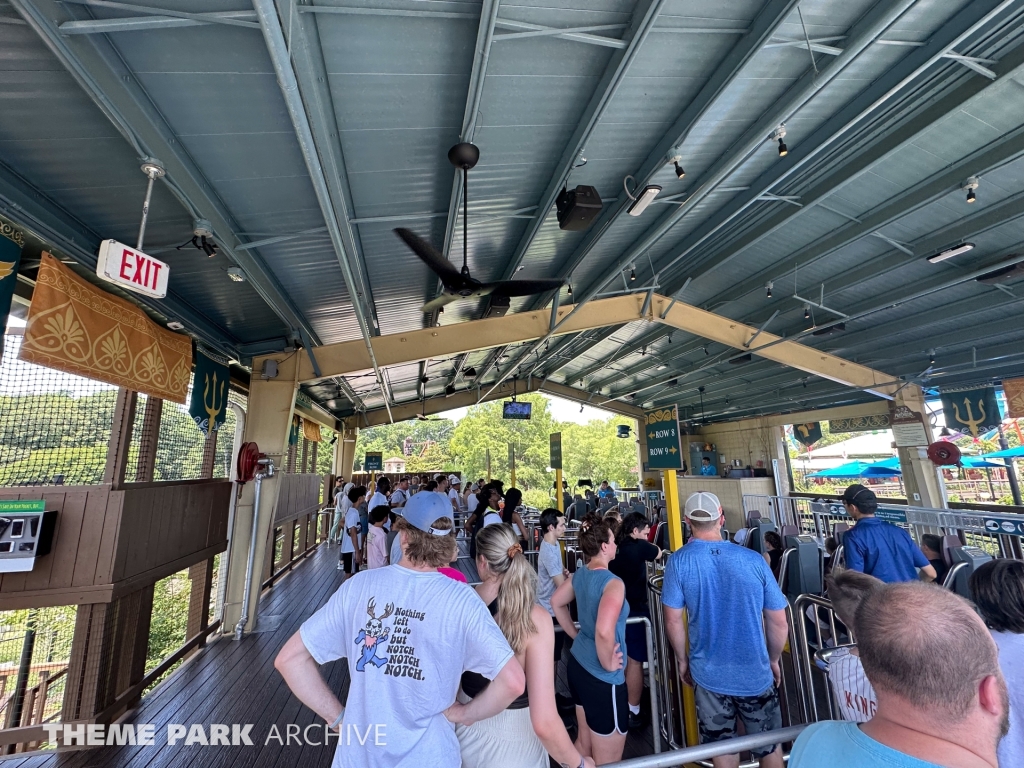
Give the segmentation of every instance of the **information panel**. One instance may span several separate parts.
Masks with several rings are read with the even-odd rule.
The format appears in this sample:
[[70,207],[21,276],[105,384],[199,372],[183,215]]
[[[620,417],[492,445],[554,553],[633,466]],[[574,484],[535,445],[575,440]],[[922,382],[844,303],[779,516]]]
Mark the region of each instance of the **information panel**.
[[682,470],[683,459],[680,447],[679,428],[676,407],[645,411],[643,418],[647,450],[646,465],[651,470]]
[[550,433],[550,457],[549,466],[553,469],[563,469],[562,458],[562,452],[561,433]]

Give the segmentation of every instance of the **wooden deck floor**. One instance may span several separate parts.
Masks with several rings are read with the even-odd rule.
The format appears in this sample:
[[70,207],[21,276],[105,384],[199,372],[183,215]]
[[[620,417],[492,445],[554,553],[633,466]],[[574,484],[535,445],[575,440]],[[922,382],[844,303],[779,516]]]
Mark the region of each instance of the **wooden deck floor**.
[[[292,723],[304,727],[320,721],[292,695],[272,666],[277,651],[306,618],[324,604],[342,582],[343,572],[336,570],[337,550],[322,546],[263,595],[260,614],[263,624],[277,623],[277,630],[249,635],[239,642],[224,638],[211,643],[144,700],[125,722],[155,724],[155,745],[92,748],[75,751],[0,758],[0,768],[240,768],[330,767],[335,746],[283,746],[276,740],[265,740],[276,723],[284,736],[284,724]],[[251,723],[252,746],[204,746],[166,745],[168,723],[184,724]],[[322,670],[330,686],[345,700],[349,675],[344,661],[328,664]],[[626,758],[653,752],[649,726],[644,733],[631,734],[627,743]],[[457,564],[472,582],[476,578],[475,566],[465,558]]]

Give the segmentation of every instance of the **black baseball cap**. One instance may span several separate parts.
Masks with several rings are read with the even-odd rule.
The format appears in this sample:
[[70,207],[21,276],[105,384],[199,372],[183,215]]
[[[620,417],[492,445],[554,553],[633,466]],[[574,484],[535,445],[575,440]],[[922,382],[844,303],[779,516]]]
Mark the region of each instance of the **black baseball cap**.
[[843,494],[842,499],[844,503],[860,505],[865,502],[877,502],[877,498],[874,492],[860,484],[853,484],[846,488]]

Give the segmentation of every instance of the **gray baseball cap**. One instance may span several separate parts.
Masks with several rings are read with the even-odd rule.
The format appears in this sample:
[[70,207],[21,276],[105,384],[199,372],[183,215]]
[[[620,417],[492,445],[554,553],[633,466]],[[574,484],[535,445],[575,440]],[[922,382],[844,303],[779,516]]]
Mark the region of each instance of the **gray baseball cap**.
[[[408,523],[420,530],[439,536],[447,535],[454,532],[454,521],[452,505],[449,500],[439,493],[419,493],[410,497],[402,511],[402,515]],[[433,522],[441,518],[447,518],[453,522],[452,528],[445,530],[439,530],[432,527]]]

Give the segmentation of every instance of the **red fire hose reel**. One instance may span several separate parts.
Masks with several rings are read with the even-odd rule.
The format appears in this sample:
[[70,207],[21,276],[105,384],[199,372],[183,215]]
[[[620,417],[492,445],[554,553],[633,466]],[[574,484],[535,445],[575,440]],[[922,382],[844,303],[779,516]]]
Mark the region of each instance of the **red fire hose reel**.
[[255,442],[244,442],[240,448],[237,460],[237,482],[241,484],[246,482],[250,482],[254,479],[259,468],[259,460],[265,456],[260,453],[258,446]]
[[944,441],[939,441],[929,445],[927,449],[927,456],[933,463],[939,466],[943,466],[958,465],[961,460],[961,452],[958,446],[952,443]]

